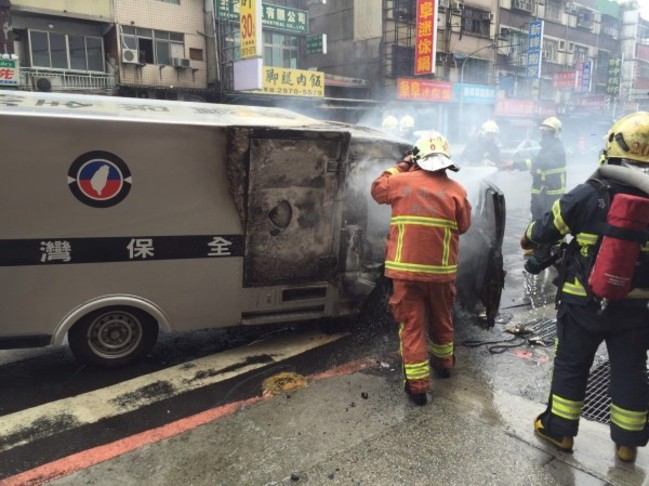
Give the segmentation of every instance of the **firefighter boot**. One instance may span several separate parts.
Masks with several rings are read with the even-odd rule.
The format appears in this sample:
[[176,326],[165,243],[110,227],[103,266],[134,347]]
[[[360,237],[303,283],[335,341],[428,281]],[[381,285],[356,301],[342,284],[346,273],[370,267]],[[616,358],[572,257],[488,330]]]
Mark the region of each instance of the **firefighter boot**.
[[[446,379],[451,377],[451,369],[443,366],[439,359],[432,357],[429,360],[429,364],[432,369],[437,377]],[[455,357],[454,354],[452,360],[454,366],[455,364]]]
[[545,430],[542,420],[542,414],[535,419],[534,426],[535,433],[538,437],[547,441],[551,443],[557,447],[561,450],[565,452],[571,452],[574,444],[574,439],[571,437],[563,436],[556,436],[552,434]]
[[409,397],[412,402],[419,406],[423,406],[427,404],[427,393],[415,393],[411,392],[408,382],[406,380],[405,385],[405,390]]
[[616,455],[619,460],[626,462],[634,462],[636,458],[637,452],[637,447],[633,446],[625,446],[616,446]]

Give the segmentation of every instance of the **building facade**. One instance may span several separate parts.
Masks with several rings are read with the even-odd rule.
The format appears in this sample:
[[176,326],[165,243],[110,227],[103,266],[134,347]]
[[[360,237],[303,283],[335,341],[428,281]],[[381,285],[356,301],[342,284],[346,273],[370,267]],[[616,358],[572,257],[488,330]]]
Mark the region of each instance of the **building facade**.
[[[540,118],[554,115],[577,122],[587,117],[605,122],[628,111],[649,108],[649,20],[611,0],[436,0],[269,0],[258,3],[262,16],[263,89],[240,90],[235,81],[235,66],[240,66],[240,0],[1,0],[0,87],[16,89],[85,91],[130,96],[287,106],[325,118],[378,125],[385,114],[414,116],[417,129],[439,129],[456,139],[464,136],[490,117],[517,132],[530,132]],[[423,25],[433,31],[429,70],[420,71]]]

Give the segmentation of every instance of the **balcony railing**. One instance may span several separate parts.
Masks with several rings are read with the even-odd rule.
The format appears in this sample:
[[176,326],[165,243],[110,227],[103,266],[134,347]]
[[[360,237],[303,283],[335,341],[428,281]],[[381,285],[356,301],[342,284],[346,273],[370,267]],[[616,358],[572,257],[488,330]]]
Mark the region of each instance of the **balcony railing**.
[[110,92],[114,90],[116,86],[115,76],[111,74],[58,70],[52,70],[24,67],[20,67],[20,88],[24,90],[37,91],[69,91]]

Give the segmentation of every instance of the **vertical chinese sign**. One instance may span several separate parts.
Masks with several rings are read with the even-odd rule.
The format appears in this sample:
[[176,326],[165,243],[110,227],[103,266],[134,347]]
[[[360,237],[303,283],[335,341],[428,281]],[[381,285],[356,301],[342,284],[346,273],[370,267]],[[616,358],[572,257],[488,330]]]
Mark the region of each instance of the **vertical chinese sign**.
[[438,0],[417,0],[416,7],[416,29],[415,48],[414,75],[430,74],[435,72],[436,49],[437,33],[437,4]]
[[529,78],[540,78],[541,76],[542,51],[544,23],[542,20],[538,20],[530,22],[528,38],[529,40],[527,56],[526,77]]
[[19,63],[18,59],[14,58],[15,59],[0,59],[0,88],[7,87],[17,87],[19,83]]
[[576,75],[576,91],[589,92],[591,87],[592,71],[592,62],[591,60],[580,63],[577,64]]
[[621,64],[621,58],[610,58],[609,61],[608,72],[607,89],[607,93],[610,95],[615,96],[619,95],[620,91]]
[[263,56],[262,47],[262,9],[260,0],[240,0],[240,53],[241,59],[245,59]]

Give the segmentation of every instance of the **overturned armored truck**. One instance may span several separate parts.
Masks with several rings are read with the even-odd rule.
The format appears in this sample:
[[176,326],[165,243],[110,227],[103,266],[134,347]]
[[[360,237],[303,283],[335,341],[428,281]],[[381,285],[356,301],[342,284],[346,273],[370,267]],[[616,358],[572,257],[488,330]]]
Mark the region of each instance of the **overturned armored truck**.
[[[0,207],[0,278],[5,286],[0,296],[0,348],[33,347],[62,343],[66,335],[74,355],[84,361],[109,366],[124,365],[145,355],[155,343],[159,332],[306,321],[357,313],[378,279],[389,218],[379,217],[370,206],[369,181],[396,160],[410,147],[375,130],[320,121],[282,109],[64,94],[15,92],[0,94],[0,145],[3,151],[0,189],[5,201]],[[501,215],[492,208],[498,192],[482,191],[485,209],[475,219],[474,227],[497,254],[500,242],[492,235]],[[471,309],[479,307],[489,275],[486,269],[478,282],[473,277],[466,293]],[[479,266],[494,256],[487,252],[480,256]],[[499,302],[487,299],[493,313]]]

